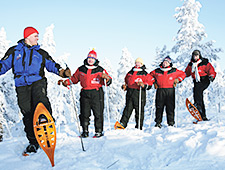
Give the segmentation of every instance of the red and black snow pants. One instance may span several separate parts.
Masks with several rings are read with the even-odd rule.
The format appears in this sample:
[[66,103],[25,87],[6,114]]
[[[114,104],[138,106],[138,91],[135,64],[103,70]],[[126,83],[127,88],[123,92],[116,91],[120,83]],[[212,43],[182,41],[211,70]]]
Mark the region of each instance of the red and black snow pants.
[[[135,128],[138,128],[139,124],[139,100],[140,90],[136,89],[134,89],[128,88],[126,95],[126,104],[124,109],[123,114],[121,118],[120,123],[122,123],[125,128],[127,127],[127,124],[129,120],[133,110],[135,109],[135,118],[136,124]],[[141,130],[143,126],[144,116],[144,109],[146,102],[146,91],[147,90],[143,89],[141,91],[141,108],[140,125]]]
[[34,112],[36,107],[39,102],[42,102],[48,110],[51,115],[52,113],[51,105],[47,96],[47,80],[48,79],[44,78],[40,80],[35,82],[31,85],[27,86],[16,87],[16,88],[18,103],[19,106],[22,114],[23,114],[23,121],[25,128],[26,135],[28,139],[31,144],[36,144],[37,142],[34,134],[33,127],[33,118]]
[[201,81],[199,82],[194,81],[194,86],[193,90],[194,96],[194,102],[197,106],[197,110],[198,109],[203,120],[207,119],[206,118],[206,113],[203,97],[203,93],[205,89],[207,89],[210,83],[209,79],[208,78],[208,77],[203,78],[205,79],[201,78]]
[[80,123],[83,129],[83,131],[88,131],[88,126],[90,123],[91,110],[93,111],[94,119],[95,132],[102,132],[103,130],[103,120],[104,102],[104,93],[102,88],[97,89],[99,90],[94,89],[90,90],[82,90],[80,94],[80,113],[79,117],[80,119]]
[[158,88],[156,92],[156,103],[155,101],[156,107],[156,116],[155,121],[156,123],[160,123],[162,122],[164,107],[166,107],[166,109],[167,121],[168,125],[174,125],[175,123],[174,119],[175,101],[175,88]]

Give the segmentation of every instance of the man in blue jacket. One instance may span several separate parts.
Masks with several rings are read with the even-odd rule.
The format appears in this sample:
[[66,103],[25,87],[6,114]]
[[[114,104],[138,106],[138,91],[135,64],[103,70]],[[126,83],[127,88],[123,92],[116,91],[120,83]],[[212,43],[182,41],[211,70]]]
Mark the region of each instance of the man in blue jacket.
[[36,152],[39,147],[38,143],[35,137],[33,129],[33,119],[34,111],[38,103],[41,101],[52,115],[51,105],[47,96],[47,80],[45,76],[44,69],[45,68],[50,72],[54,73],[64,78],[66,77],[70,77],[71,73],[69,68],[63,70],[60,65],[55,62],[52,58],[45,50],[41,49],[37,42],[38,42],[39,38],[39,32],[35,28],[31,27],[24,28],[24,39],[19,40],[17,45],[9,48],[4,57],[0,61],[0,75],[5,73],[12,68],[12,71],[14,75],[16,89],[18,101],[18,104],[23,115],[23,122],[25,126],[25,130],[27,138],[30,144],[26,148],[25,152]]

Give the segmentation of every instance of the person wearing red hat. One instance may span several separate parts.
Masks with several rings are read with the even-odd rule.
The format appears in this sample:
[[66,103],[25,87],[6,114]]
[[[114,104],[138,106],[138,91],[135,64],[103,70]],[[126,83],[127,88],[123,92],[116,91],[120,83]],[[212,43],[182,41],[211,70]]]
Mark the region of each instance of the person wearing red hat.
[[194,84],[193,92],[194,100],[194,104],[197,108],[200,113],[201,116],[203,121],[208,121],[208,119],[206,116],[206,111],[205,109],[203,93],[205,89],[207,89],[211,81],[212,82],[213,82],[216,76],[216,72],[215,72],[214,68],[208,60],[208,59],[202,57],[202,56],[199,50],[193,50],[191,60],[185,70],[186,75],[187,77],[192,76]]
[[18,44],[8,49],[4,56],[0,61],[0,75],[5,73],[11,69],[14,75],[15,84],[19,107],[23,116],[23,121],[27,138],[29,140],[29,144],[24,152],[36,152],[39,147],[38,143],[35,137],[33,129],[33,117],[34,111],[38,103],[41,101],[52,115],[51,105],[47,96],[47,78],[45,77],[44,68],[48,71],[58,75],[62,77],[70,77],[71,75],[69,68],[63,70],[60,65],[54,61],[50,55],[38,45],[39,36],[39,32],[35,28],[31,27],[26,27],[24,30],[24,38],[18,41]]
[[105,85],[103,79],[106,79],[106,83],[108,87],[112,82],[112,79],[108,74],[105,69],[100,66],[99,67],[99,62],[97,58],[97,54],[93,48],[88,54],[87,58],[84,60],[84,64],[77,69],[75,73],[71,76],[71,79],[64,80],[59,80],[58,82],[59,86],[62,83],[66,87],[69,85],[73,84],[77,84],[79,82],[82,87],[80,95],[80,116],[79,114],[80,121],[83,131],[81,135],[82,138],[85,138],[89,136],[88,125],[89,127],[90,121],[91,111],[92,109],[95,119],[94,118],[95,133],[94,138],[98,138],[102,136],[103,136],[103,121],[104,99],[104,93],[101,85]]
[[168,56],[163,59],[163,60],[161,64],[159,65],[160,67],[150,72],[155,81],[154,85],[157,90],[156,93],[156,99],[155,103],[156,109],[156,113],[155,123],[156,121],[155,127],[157,127],[161,128],[162,126],[161,124],[163,116],[164,107],[166,107],[167,120],[167,124],[170,126],[174,126],[175,122],[174,120],[175,100],[175,88],[177,84],[184,80],[186,76],[184,72],[175,68],[171,66],[173,66],[171,58]]

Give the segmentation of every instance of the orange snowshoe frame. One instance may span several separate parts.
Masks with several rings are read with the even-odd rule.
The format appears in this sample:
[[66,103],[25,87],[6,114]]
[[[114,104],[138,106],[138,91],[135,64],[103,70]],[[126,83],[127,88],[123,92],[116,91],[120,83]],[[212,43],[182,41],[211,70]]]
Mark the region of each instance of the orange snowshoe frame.
[[117,129],[125,129],[117,120],[114,126],[115,131]]
[[[56,131],[55,124],[52,117],[46,108],[43,104],[44,103],[39,103],[36,108],[34,113],[33,122],[34,133],[37,140],[40,146],[44,151],[47,155],[51,163],[52,167],[54,166],[54,154],[56,143]],[[45,122],[41,122],[40,119],[42,115],[44,117],[46,121]]]
[[[198,121],[202,121],[201,115],[200,114],[197,108],[190,102],[188,98],[186,98],[186,106],[191,115]],[[191,109],[190,107],[191,104]]]

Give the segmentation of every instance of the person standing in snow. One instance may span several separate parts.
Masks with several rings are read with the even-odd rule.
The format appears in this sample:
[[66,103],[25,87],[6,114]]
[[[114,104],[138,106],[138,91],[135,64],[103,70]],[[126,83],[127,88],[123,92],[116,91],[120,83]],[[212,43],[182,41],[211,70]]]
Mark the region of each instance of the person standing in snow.
[[159,65],[160,67],[150,72],[150,75],[154,77],[156,90],[156,102],[155,100],[156,106],[156,114],[155,123],[156,121],[155,127],[157,127],[161,128],[162,126],[161,124],[163,116],[164,107],[166,107],[167,121],[168,125],[173,127],[175,123],[174,118],[175,112],[174,114],[175,106],[175,88],[177,84],[184,80],[186,76],[184,72],[175,68],[171,67],[173,66],[171,58],[168,56],[164,58],[163,62]]
[[108,87],[112,83],[112,79],[108,74],[105,69],[104,69],[100,66],[99,65],[99,61],[97,58],[97,54],[94,50],[94,49],[89,52],[87,57],[84,61],[84,64],[78,68],[74,74],[72,75],[71,79],[63,80],[59,80],[58,85],[62,82],[64,86],[67,86],[72,84],[70,83],[76,84],[79,82],[82,87],[80,95],[80,112],[81,112],[79,116],[81,125],[83,130],[81,137],[85,138],[89,136],[89,132],[88,127],[90,123],[91,110],[92,110],[94,115],[94,119],[95,133],[94,138],[98,138],[102,136],[103,136],[103,121],[104,99],[104,93],[102,87],[103,84],[104,86],[104,79],[106,79],[106,83]]
[[29,140],[29,144],[25,151],[29,153],[33,152],[35,153],[39,147],[39,145],[35,137],[33,129],[33,117],[35,109],[38,103],[41,101],[52,115],[51,105],[47,96],[47,78],[45,77],[44,68],[48,71],[53,73],[62,77],[67,77],[71,76],[70,70],[68,69],[65,70],[61,68],[61,66],[55,62],[49,54],[38,45],[39,36],[39,32],[35,28],[31,27],[26,27],[24,30],[24,39],[19,40],[18,44],[8,49],[4,56],[0,61],[0,75],[4,74],[11,68],[14,75],[18,104],[22,114],[23,114],[23,121],[27,138]]
[[[135,61],[135,65],[126,75],[125,80],[125,84],[121,86],[124,91],[128,90],[127,91],[126,96],[126,105],[123,111],[123,114],[119,123],[118,120],[115,125],[115,129],[122,129],[126,128],[129,120],[132,113],[133,109],[135,109],[135,118],[136,124],[135,128],[139,128],[139,113],[140,115],[140,129],[142,130],[144,118],[144,109],[146,102],[146,90],[149,90],[153,84],[153,80],[151,76],[146,72],[146,68],[143,62],[142,58],[137,58]],[[141,106],[139,106],[139,105],[140,86],[141,88]],[[139,107],[141,107],[141,115],[139,112]]]
[[185,71],[187,77],[192,76],[194,84],[193,92],[194,100],[194,104],[197,108],[200,113],[201,116],[203,121],[207,121],[208,119],[206,116],[206,112],[203,97],[204,99],[203,94],[204,90],[207,89],[210,83],[210,81],[213,82],[216,76],[216,72],[215,72],[214,68],[208,60],[208,59],[202,57],[202,56],[199,50],[194,50],[192,54],[192,57],[190,62],[186,68]]

